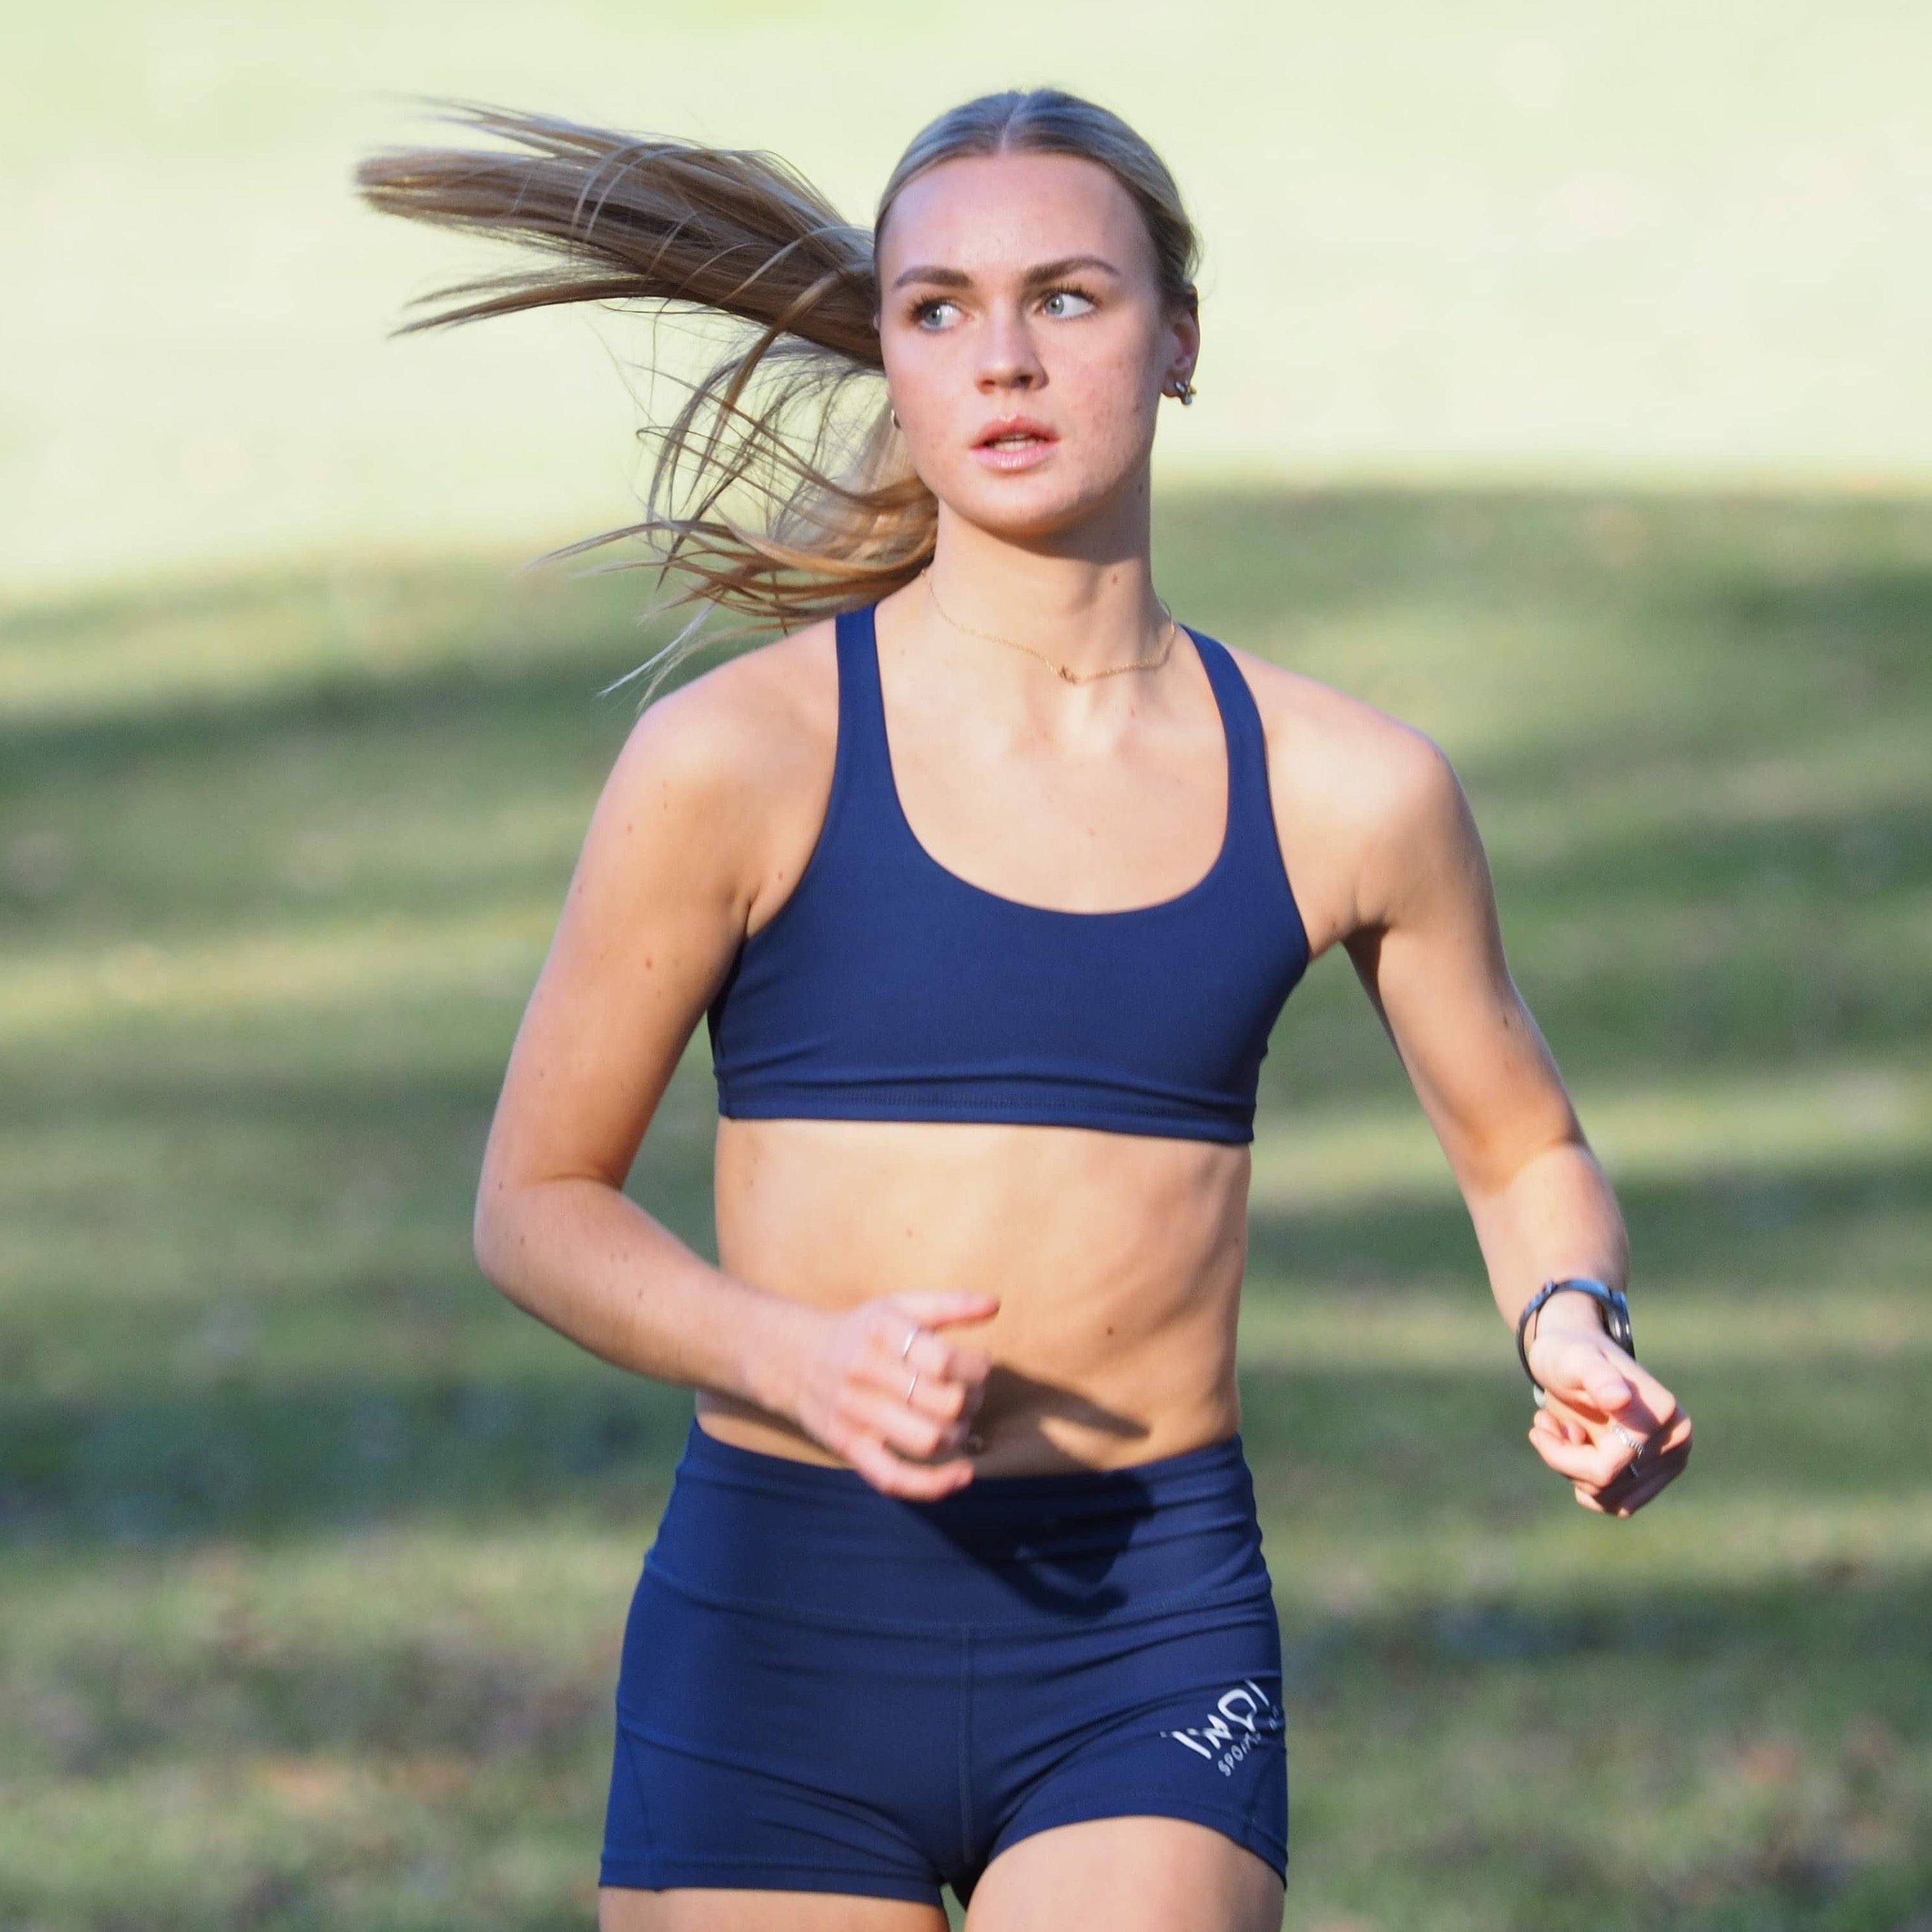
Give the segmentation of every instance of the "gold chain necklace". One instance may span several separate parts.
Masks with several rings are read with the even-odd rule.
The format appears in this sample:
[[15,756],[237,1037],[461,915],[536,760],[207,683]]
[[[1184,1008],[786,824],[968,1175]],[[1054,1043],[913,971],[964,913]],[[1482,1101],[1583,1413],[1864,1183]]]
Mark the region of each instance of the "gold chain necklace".
[[1168,626],[1166,644],[1157,656],[1082,673],[1066,666],[1030,646],[965,625],[948,614],[940,604],[931,579],[929,565],[920,572],[934,608],[944,620],[958,630],[1027,652],[1048,664],[1061,680],[1070,683],[1082,683],[1108,675],[1143,668],[1157,668],[1168,660],[1179,628],[1164,601],[1157,599]]

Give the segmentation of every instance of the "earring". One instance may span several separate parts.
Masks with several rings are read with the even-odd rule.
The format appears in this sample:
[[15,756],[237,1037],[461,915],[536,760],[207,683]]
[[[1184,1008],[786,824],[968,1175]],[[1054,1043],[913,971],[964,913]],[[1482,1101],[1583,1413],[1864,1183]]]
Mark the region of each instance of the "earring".
[[889,403],[889,416],[892,427],[896,430],[902,428],[895,408]]
[[1185,377],[1177,377],[1172,392],[1185,406],[1191,405],[1197,391],[1195,386]]

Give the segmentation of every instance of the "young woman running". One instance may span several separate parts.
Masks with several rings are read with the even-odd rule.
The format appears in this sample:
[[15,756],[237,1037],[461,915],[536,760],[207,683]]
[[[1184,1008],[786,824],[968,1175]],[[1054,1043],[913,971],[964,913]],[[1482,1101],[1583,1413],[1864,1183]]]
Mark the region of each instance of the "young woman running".
[[[1150,581],[1149,461],[1161,397],[1192,399],[1196,241],[1168,170],[1115,116],[1047,89],[973,100],[923,130],[891,176],[871,232],[851,226],[774,158],[466,109],[509,149],[373,156],[358,179],[383,209],[542,244],[563,264],[472,284],[418,327],[562,300],[637,298],[706,308],[753,330],[695,384],[659,455],[643,533],[704,600],[789,633],[689,680],[643,712],[608,778],[512,1054],[484,1162],[475,1229],[480,1265],[517,1304],[614,1364],[696,1390],[693,1425],[629,1612],[602,1874],[606,1932],[940,1932],[942,1881],[968,1902],[973,1932],[1258,1932],[1280,1923],[1288,1823],[1279,1636],[1240,1440],[1234,1352],[1258,1069],[1278,1010],[1312,958],[1342,944],[1390,1030],[1468,1203],[1495,1293],[1543,1392],[1529,1440],[1588,1509],[1628,1516],[1684,1466],[1690,1421],[1618,1342],[1626,1246],[1618,1209],[1504,962],[1484,856],[1458,782],[1430,739],[1372,707],[1174,621]],[[708,1023],[718,1093],[714,1268],[621,1192],[666,1084],[699,1019]]]

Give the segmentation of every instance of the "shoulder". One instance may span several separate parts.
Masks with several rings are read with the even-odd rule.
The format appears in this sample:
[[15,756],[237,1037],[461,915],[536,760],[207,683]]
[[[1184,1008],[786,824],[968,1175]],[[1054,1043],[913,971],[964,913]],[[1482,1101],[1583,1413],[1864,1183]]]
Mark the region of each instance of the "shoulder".
[[704,874],[747,906],[797,839],[797,827],[821,812],[830,788],[837,733],[837,673],[833,624],[829,619],[741,652],[696,674],[650,703],[632,728],[608,776],[596,816],[607,833],[651,854],[652,866]]
[[631,773],[649,770],[664,782],[700,791],[736,793],[760,783],[836,738],[836,670],[832,622],[828,620],[740,652],[700,672],[652,701],[638,717],[620,754],[620,765]]
[[1474,838],[1465,795],[1448,755],[1429,733],[1372,704],[1244,649],[1226,646],[1254,696],[1266,740],[1270,786],[1288,844],[1317,843],[1341,860],[1354,922],[1370,922],[1389,911],[1410,874],[1454,860]]
[[830,765],[837,727],[836,667],[832,622],[827,620],[739,653],[699,673],[652,701],[633,724],[611,773],[611,788],[628,797],[655,800],[663,809],[700,810],[710,815],[754,816]]

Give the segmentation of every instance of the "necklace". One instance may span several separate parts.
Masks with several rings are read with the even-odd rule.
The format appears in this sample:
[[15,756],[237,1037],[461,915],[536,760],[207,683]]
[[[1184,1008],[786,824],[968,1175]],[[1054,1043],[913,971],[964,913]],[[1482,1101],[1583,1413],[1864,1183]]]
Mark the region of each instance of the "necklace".
[[1094,670],[1078,672],[1028,645],[963,624],[946,612],[940,603],[930,578],[930,565],[920,572],[934,609],[945,622],[958,630],[1027,652],[1048,664],[1063,681],[1078,684],[1108,675],[1143,668],[1156,668],[1167,662],[1179,628],[1163,600],[1160,605],[1168,625],[1166,643],[1158,656]]

